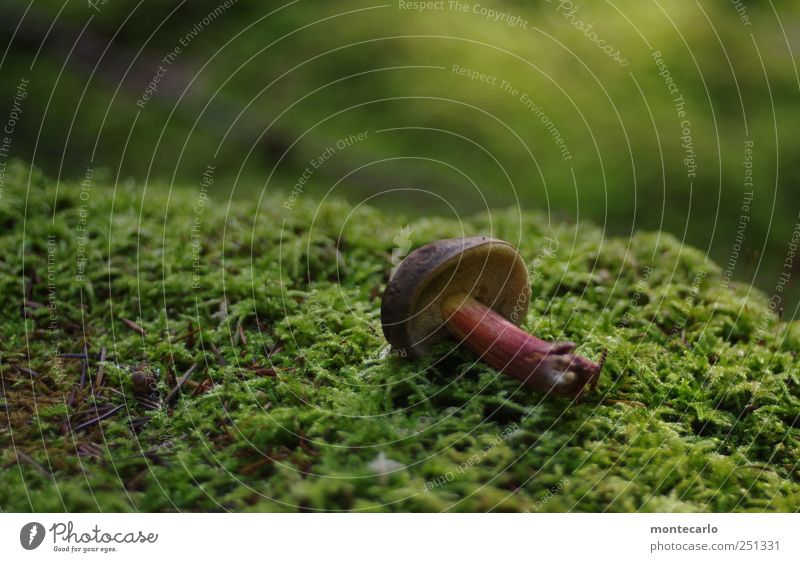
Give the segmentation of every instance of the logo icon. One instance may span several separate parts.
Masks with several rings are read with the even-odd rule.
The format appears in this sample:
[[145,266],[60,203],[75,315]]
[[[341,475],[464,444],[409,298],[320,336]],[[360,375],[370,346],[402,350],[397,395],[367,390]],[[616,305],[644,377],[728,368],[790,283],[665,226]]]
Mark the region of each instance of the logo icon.
[[23,548],[27,550],[33,550],[40,546],[45,537],[45,530],[43,524],[36,522],[32,522],[23,526],[20,532],[20,542]]

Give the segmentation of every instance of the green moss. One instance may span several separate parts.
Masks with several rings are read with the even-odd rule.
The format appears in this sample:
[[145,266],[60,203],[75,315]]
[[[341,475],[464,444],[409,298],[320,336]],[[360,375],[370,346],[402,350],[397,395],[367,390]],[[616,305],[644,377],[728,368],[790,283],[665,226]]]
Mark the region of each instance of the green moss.
[[[19,164],[9,169],[0,209],[0,284],[2,401],[0,507],[4,510],[265,511],[326,510],[690,511],[797,510],[800,505],[797,345],[800,326],[778,322],[763,294],[722,282],[720,270],[701,253],[664,234],[637,234],[629,239],[608,239],[592,225],[550,224],[542,214],[505,211],[461,221],[422,219],[413,222],[339,201],[321,204],[303,197],[289,210],[282,195],[267,194],[258,208],[252,203],[209,200],[199,212],[197,190],[95,185],[84,203],[78,183],[58,186]],[[444,344],[436,356],[413,364],[387,353],[379,318],[380,296],[392,267],[396,238],[407,225],[413,247],[437,238],[484,233],[514,241],[529,261],[534,282],[532,310],[524,326],[546,339],[571,339],[592,359],[610,350],[598,391],[580,403],[543,397],[475,362],[469,354]],[[135,396],[130,374],[142,368],[153,374],[162,400],[193,364],[197,365],[182,394],[169,407],[153,410]],[[105,347],[104,386],[95,394],[79,390],[72,404],[69,399],[81,372],[81,360],[56,358],[57,353],[80,353],[85,343],[90,354],[88,378],[95,379]],[[102,422],[75,432],[68,429],[97,416],[108,405],[124,407]],[[80,252],[87,258],[85,279],[76,279]],[[22,291],[29,291],[27,313],[22,315]],[[88,240],[79,240],[84,219]],[[142,326],[143,335],[123,318]]]

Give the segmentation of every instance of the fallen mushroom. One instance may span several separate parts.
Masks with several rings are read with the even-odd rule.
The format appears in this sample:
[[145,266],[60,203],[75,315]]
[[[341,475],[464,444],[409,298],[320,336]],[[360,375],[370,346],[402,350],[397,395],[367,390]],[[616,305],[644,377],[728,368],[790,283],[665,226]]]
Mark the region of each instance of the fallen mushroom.
[[426,355],[432,346],[450,336],[463,343],[479,356],[480,360],[540,391],[563,396],[580,397],[589,382],[594,389],[602,366],[572,352],[576,346],[571,342],[548,343],[517,327],[527,315],[531,291],[525,262],[515,248],[506,242],[486,237],[471,237],[435,241],[412,252],[402,261],[391,278],[383,295],[381,318],[384,335],[399,356],[412,358]]

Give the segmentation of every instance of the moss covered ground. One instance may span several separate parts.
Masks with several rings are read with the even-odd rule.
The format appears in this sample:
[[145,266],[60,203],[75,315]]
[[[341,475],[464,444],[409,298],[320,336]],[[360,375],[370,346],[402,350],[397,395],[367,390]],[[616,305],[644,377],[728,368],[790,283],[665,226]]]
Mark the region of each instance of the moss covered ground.
[[[217,200],[200,189],[115,183],[99,173],[88,182],[56,183],[18,164],[8,169],[0,203],[0,375],[0,507],[4,511],[286,511],[309,510],[486,511],[797,511],[800,506],[800,383],[796,353],[800,345],[800,324],[781,322],[765,294],[726,280],[726,273],[699,252],[662,233],[637,233],[628,239],[605,237],[599,227],[511,209],[460,220],[420,219],[408,222],[362,205],[275,195],[244,201]],[[489,233],[517,244],[531,267],[534,290],[526,328],[546,339],[571,339],[592,360],[609,353],[598,389],[580,403],[541,396],[473,361],[469,353],[444,344],[435,357],[414,364],[389,354],[380,329],[379,299],[394,263],[408,249],[438,238]]]

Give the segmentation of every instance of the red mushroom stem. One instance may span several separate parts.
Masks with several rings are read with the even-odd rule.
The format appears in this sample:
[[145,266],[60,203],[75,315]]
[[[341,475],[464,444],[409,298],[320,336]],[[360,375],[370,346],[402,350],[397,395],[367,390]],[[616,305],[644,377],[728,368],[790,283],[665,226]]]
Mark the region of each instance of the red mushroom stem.
[[580,397],[587,383],[595,387],[602,366],[572,352],[576,346],[571,342],[548,343],[524,331],[496,312],[465,293],[455,293],[443,299],[441,308],[449,333],[478,355],[481,360],[496,369],[522,381],[527,385],[540,391],[565,396]]

